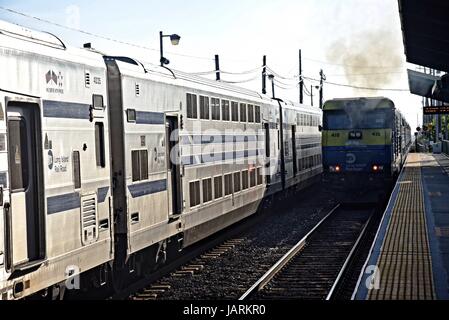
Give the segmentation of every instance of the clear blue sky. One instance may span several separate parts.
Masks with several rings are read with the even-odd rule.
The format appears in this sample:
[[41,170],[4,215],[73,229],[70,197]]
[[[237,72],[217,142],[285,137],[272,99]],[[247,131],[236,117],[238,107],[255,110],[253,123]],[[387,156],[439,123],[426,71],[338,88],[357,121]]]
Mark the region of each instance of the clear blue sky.
[[[94,47],[107,53],[133,56],[139,59],[157,63],[159,58],[158,32],[177,33],[181,36],[180,46],[173,47],[166,40],[165,48],[172,67],[181,70],[195,72],[213,69],[213,55],[219,53],[222,70],[239,71],[252,69],[260,65],[263,53],[268,56],[268,64],[280,74],[291,77],[298,72],[298,49],[303,49],[303,63],[305,75],[317,79],[320,68],[324,68],[328,81],[347,84],[364,85],[363,76],[344,77],[348,70],[340,65],[325,64],[314,60],[339,64],[364,64],[383,67],[388,66],[397,68],[366,68],[348,72],[357,74],[390,73],[388,79],[375,78],[375,87],[390,88],[408,88],[402,42],[397,1],[391,0],[284,0],[268,1],[264,0],[190,1],[171,0],[159,1],[130,0],[126,1],[72,0],[48,1],[0,0],[0,6],[9,8],[58,23],[116,39],[157,49],[152,51],[135,48],[88,36],[0,10],[0,19],[56,34],[70,45],[78,46],[91,41]],[[415,128],[417,115],[420,111],[420,99],[405,92],[366,92],[327,85],[325,89],[325,99],[336,97],[359,95],[384,95],[392,98]],[[379,40],[398,54],[399,61],[381,57],[381,53],[374,51],[374,55],[355,62],[348,60],[340,61],[338,57],[328,55],[331,48],[335,47],[363,52],[364,48],[356,48],[373,36],[373,42],[379,41],[372,34],[389,32],[389,40]],[[278,94],[297,101],[297,89],[285,90],[278,89]],[[242,85],[260,92],[260,78]],[[205,57],[210,59],[197,59],[178,56],[173,53]],[[239,77],[227,76],[228,80],[250,79],[253,75]]]

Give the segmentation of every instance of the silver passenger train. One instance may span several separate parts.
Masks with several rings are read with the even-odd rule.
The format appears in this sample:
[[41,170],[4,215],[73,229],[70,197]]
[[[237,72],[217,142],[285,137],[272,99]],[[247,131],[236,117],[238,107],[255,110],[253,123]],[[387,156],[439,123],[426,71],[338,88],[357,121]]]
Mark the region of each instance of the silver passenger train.
[[145,66],[132,58],[107,56],[94,50],[69,48],[55,36],[0,21],[0,300],[17,299],[38,293],[56,298],[63,296],[65,288],[87,288],[90,284],[99,287],[111,282],[116,286],[130,273],[138,273],[165,261],[171,252],[176,252],[254,213],[265,198],[292,187],[301,188],[308,184],[322,172],[320,134],[321,111],[315,108],[272,99],[252,91],[156,66]]

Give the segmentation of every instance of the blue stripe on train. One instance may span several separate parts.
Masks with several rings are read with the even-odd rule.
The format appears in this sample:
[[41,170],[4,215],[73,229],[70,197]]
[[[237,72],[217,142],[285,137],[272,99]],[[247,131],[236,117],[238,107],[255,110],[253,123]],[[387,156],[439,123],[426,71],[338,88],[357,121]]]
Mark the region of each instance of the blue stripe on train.
[[97,199],[98,203],[101,203],[105,201],[107,194],[109,190],[109,187],[101,187],[103,188],[98,188],[97,195]]
[[70,210],[75,209],[80,207],[80,196],[78,192],[73,192],[75,193],[71,193],[50,197],[47,198],[47,214],[52,214],[56,213]]
[[389,165],[391,162],[392,153],[391,146],[387,145],[381,146],[370,146],[356,147],[352,146],[342,147],[323,147],[323,166],[335,165],[337,164],[341,166],[344,171],[366,171],[371,170],[371,165],[375,164],[382,165]]
[[153,112],[141,111],[136,111],[136,124],[164,124],[164,113]]
[[[49,197],[47,199],[47,214],[52,214],[60,212],[67,211],[78,208],[80,208],[81,204],[80,194],[77,192],[70,193]],[[105,201],[107,195],[110,187],[102,187],[97,189],[97,203],[101,203]]]
[[220,152],[213,154],[209,154],[211,155],[206,154],[194,156],[182,156],[182,164],[187,165],[194,165],[204,163],[208,163],[218,161],[225,161],[244,158],[257,156],[263,154],[265,150],[262,149],[258,150],[250,150],[240,151]]
[[140,183],[131,185],[128,186],[128,190],[130,191],[132,197],[134,198],[159,192],[164,191],[167,189],[167,183],[166,179],[162,179],[162,180],[153,181]]
[[204,135],[195,135],[189,136],[183,135],[185,136],[181,136],[181,143],[184,145],[190,145],[213,144],[232,143],[239,142],[254,142],[263,140],[263,135]]
[[46,117],[60,118],[83,119],[89,119],[90,113],[90,105],[86,104],[74,103],[47,100],[43,100],[43,116]]

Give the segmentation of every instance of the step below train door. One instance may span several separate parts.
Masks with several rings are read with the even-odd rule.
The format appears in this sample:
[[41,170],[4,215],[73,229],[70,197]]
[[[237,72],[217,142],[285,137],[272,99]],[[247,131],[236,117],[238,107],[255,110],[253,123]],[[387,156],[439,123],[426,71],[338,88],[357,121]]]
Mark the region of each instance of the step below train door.
[[174,218],[182,213],[182,200],[181,177],[181,164],[179,142],[179,133],[178,116],[166,115],[166,130],[167,152],[167,174],[170,206],[169,207],[169,214],[170,218]]
[[7,116],[9,180],[10,203],[4,205],[9,207],[5,215],[7,236],[8,267],[11,271],[27,269],[45,258],[45,223],[43,205],[43,197],[44,193],[42,179],[42,147],[39,105],[35,103],[30,103],[10,101],[7,105]]

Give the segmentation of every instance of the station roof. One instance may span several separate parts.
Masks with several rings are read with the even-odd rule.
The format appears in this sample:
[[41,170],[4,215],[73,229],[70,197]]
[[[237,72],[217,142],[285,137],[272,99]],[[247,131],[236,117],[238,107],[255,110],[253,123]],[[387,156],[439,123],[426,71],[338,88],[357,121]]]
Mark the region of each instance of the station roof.
[[398,0],[405,52],[408,62],[447,72],[449,72],[449,1],[441,0]]
[[419,95],[425,97],[434,99],[432,92],[433,86],[434,88],[435,81],[440,80],[440,77],[408,69],[409,86],[411,93]]

